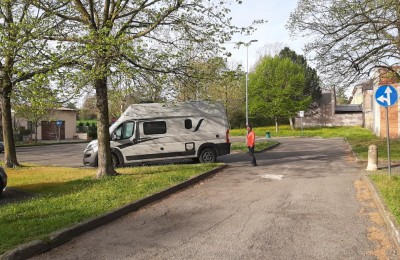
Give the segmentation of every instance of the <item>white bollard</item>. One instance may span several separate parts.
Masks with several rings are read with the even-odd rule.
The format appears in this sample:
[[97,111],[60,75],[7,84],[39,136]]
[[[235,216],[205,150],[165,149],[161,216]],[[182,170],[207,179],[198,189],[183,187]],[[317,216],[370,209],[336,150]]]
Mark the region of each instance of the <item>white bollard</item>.
[[369,146],[368,155],[368,165],[366,170],[371,171],[376,171],[378,168],[378,153],[377,146],[375,145],[371,145]]

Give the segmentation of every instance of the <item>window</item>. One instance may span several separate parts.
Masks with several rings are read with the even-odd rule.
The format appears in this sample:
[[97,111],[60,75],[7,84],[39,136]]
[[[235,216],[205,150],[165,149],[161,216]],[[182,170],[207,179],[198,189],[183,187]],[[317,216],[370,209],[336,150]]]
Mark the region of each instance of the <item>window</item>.
[[192,120],[190,119],[185,119],[185,128],[187,129],[191,129],[192,127]]
[[127,122],[123,124],[122,135],[122,139],[126,139],[132,137],[134,132],[134,122]]
[[134,122],[126,122],[122,124],[114,131],[113,136],[113,138],[114,140],[127,139],[133,136],[134,132]]
[[164,121],[156,121],[154,122],[144,122],[143,124],[144,134],[146,135],[161,134],[165,134],[167,131],[166,126],[166,122]]

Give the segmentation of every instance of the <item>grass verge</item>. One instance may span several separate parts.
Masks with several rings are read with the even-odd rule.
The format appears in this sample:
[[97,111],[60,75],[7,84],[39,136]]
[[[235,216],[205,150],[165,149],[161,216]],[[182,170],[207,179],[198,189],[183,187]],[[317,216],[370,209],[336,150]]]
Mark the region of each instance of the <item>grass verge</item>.
[[398,175],[390,176],[387,174],[387,170],[381,170],[376,173],[369,176],[370,178],[377,188],[390,212],[392,213],[396,220],[399,225],[400,222],[400,199],[399,201],[400,195],[400,176]]
[[93,178],[97,169],[78,169],[55,167],[24,167],[8,170],[9,180],[9,187],[20,189],[31,193],[35,196],[29,199],[15,203],[0,205],[0,254],[21,244],[37,239],[45,239],[52,232],[72,225],[93,217],[101,215],[134,201],[158,192],[215,168],[220,164],[194,164],[192,165],[176,165],[123,168],[117,169],[122,175],[115,177],[110,177],[98,180]]

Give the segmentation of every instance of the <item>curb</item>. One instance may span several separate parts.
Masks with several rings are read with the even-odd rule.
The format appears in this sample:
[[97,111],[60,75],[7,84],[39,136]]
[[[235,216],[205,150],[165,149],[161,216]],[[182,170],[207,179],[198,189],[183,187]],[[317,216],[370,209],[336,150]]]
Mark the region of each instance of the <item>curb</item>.
[[31,144],[19,144],[14,147],[16,147],[20,148],[27,147],[47,146],[51,145],[55,145],[72,144],[88,143],[91,141],[72,141],[68,142],[53,142],[45,143],[41,142],[38,144],[33,143]]
[[6,252],[2,255],[0,255],[0,259],[5,260],[13,260],[26,259],[49,250],[67,242],[73,238],[107,223],[127,214],[138,210],[145,206],[163,199],[174,193],[189,187],[211,176],[228,167],[227,165],[222,165],[222,166],[202,174],[157,193],[136,201],[130,204],[121,207],[113,211],[100,216],[52,233],[48,237],[48,239],[32,241],[21,245],[14,249]]
[[279,142],[262,150],[256,152],[254,153],[259,153],[266,152],[264,151],[270,150],[278,146],[279,145],[281,144]]
[[388,209],[387,208],[382,199],[378,191],[374,185],[368,177],[369,176],[363,176],[363,178],[367,184],[369,189],[373,195],[372,197],[380,212],[383,217],[386,224],[391,234],[395,241],[396,245],[399,250],[400,246],[400,230],[395,219]]

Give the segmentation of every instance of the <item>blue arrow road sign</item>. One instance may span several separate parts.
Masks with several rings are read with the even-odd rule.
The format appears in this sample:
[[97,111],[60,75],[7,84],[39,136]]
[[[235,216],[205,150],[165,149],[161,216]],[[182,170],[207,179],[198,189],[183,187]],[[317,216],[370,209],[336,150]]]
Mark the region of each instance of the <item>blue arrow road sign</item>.
[[378,104],[384,107],[388,107],[393,105],[397,102],[398,98],[398,94],[396,89],[393,86],[389,85],[384,85],[382,86],[381,86],[377,89],[375,94],[375,98]]
[[57,120],[56,123],[57,126],[61,126],[62,125],[62,121],[61,120]]

